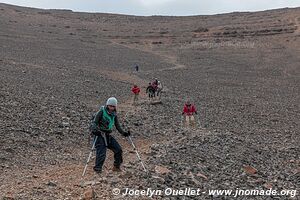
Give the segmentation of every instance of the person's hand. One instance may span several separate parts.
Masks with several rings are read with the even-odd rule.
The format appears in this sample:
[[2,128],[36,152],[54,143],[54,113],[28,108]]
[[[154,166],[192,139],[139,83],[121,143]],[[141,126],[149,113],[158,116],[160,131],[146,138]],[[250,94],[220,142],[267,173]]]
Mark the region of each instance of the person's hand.
[[131,135],[130,131],[129,130],[123,134],[125,135],[123,136],[127,137]]

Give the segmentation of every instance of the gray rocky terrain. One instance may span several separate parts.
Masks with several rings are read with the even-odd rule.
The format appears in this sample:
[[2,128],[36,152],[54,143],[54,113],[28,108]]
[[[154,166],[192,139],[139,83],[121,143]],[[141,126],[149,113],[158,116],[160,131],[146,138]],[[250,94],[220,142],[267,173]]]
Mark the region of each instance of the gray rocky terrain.
[[[199,196],[156,196],[152,199],[232,199],[232,196],[208,195],[208,189],[275,189],[279,191],[284,189],[297,190],[297,196],[239,196],[234,199],[299,199],[300,165],[299,145],[300,115],[300,8],[281,9],[259,12],[234,13],[206,16],[173,17],[157,16],[146,17],[111,14],[73,12],[69,10],[44,10],[0,4],[0,199],[150,199],[146,197],[113,195],[112,188],[130,189],[200,188],[204,193]],[[149,172],[143,171],[130,144],[117,132],[113,133],[124,148],[123,173],[112,173],[112,153],[108,156],[103,174],[99,176],[93,173],[91,162],[86,175],[82,180],[81,175],[91,144],[88,128],[91,116],[111,95],[119,99],[119,115],[125,129],[130,128],[135,142]],[[188,99],[192,100],[198,108],[198,127],[194,129],[181,127],[181,114],[184,102]],[[161,104],[150,105],[145,93],[146,85],[155,77],[159,78],[165,86]],[[130,89],[135,82],[143,89],[139,104],[133,107]],[[140,72],[133,71],[136,64],[140,66]]]

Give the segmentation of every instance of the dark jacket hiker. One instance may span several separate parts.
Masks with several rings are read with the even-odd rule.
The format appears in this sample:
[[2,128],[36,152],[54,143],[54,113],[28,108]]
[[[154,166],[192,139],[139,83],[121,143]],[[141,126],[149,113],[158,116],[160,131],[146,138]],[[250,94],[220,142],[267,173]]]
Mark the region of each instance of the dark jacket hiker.
[[146,93],[147,93],[149,98],[151,98],[155,97],[155,88],[152,86],[151,81],[146,89]]
[[97,172],[101,172],[106,156],[106,152],[107,148],[114,152],[114,166],[113,171],[120,171],[120,166],[123,161],[122,156],[122,149],[118,142],[109,134],[112,132],[112,128],[115,126],[119,133],[126,137],[130,135],[129,131],[127,132],[123,131],[121,127],[118,119],[116,110],[117,104],[117,98],[111,97],[106,101],[106,106],[102,106],[95,116],[92,122],[91,129],[92,133],[96,136],[98,136],[95,146],[96,150],[96,160],[94,170]]

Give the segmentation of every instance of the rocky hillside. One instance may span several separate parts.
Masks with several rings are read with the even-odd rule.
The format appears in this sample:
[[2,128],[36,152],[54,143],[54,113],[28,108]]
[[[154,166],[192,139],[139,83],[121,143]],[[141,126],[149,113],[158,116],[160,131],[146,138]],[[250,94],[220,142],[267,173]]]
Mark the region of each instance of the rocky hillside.
[[[254,189],[299,190],[300,160],[299,150],[300,54],[300,8],[282,9],[259,12],[248,12],[206,16],[174,17],[154,16],[148,17],[95,13],[80,13],[67,10],[44,10],[0,4],[0,188],[0,199],[150,199],[145,196],[122,196],[113,194],[113,188],[146,190],[150,188],[154,190],[194,188],[202,190],[199,196],[155,195],[152,199],[232,199],[232,196],[207,194],[212,189]],[[91,145],[88,129],[90,117],[111,95],[119,99],[119,115],[125,129],[130,128],[135,142],[149,172],[144,173],[129,142],[116,132],[112,133],[122,145],[124,153],[123,173],[111,172],[113,160],[112,153],[108,154],[103,175],[94,175],[91,162],[84,180],[81,176]],[[197,128],[185,128],[181,126],[181,114],[184,103],[188,98],[198,107]],[[161,104],[151,105],[145,93],[146,84],[157,76],[165,86]],[[130,90],[135,82],[143,89],[138,106],[133,106]],[[291,194],[284,196],[252,196],[246,199],[298,199]],[[140,66],[140,72],[133,71],[136,64]],[[245,199],[244,195],[236,199]]]

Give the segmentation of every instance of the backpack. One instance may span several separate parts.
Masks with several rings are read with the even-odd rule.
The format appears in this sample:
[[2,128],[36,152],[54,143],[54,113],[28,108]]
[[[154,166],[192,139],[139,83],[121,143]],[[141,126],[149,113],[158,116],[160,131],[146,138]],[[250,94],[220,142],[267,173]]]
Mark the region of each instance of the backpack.
[[95,118],[98,113],[99,112],[100,112],[103,106],[97,111],[98,112],[93,113],[90,119],[89,131],[90,130],[92,132],[97,132],[99,129],[94,120],[95,120]]

